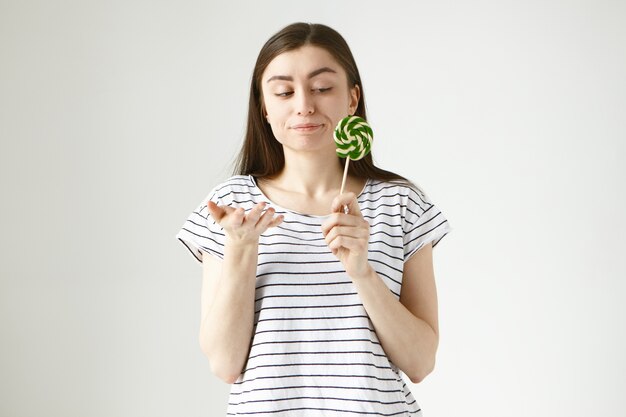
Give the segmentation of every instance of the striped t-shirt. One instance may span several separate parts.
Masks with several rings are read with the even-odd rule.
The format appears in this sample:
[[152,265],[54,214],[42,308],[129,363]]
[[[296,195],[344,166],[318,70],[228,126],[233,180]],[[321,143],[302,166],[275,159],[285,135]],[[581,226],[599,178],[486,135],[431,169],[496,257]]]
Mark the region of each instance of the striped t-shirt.
[[[326,245],[320,226],[327,217],[303,214],[278,206],[269,200],[258,187],[253,176],[237,175],[216,186],[190,215],[176,236],[191,252],[198,261],[202,262],[202,250],[223,260],[225,236],[223,229],[213,221],[207,210],[206,201],[211,200],[217,204],[244,208],[247,213],[255,204],[264,201],[285,217],[280,225],[269,229],[260,236],[256,286],[254,325],[249,357],[240,376],[230,389],[227,415],[300,417],[305,416],[421,416],[421,409],[404,380],[400,369],[388,359],[352,282],[342,265]],[[451,229],[445,217],[422,190],[401,184],[369,179],[357,198],[363,217],[370,222],[369,262],[396,298],[400,297],[404,261],[430,241],[434,247]]]

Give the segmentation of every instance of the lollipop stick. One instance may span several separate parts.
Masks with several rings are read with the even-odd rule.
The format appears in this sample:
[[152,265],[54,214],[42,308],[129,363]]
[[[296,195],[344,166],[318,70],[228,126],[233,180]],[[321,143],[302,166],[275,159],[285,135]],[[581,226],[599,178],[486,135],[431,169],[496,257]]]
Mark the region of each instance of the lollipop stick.
[[349,156],[346,160],[344,172],[343,177],[340,193],[341,194],[343,194],[347,177],[348,169],[350,159]]
[[[347,177],[348,169],[350,158],[348,157],[347,156],[345,166],[342,183],[341,187],[340,194],[343,194]],[[344,204],[343,210],[346,215],[349,211],[347,206],[345,205]]]

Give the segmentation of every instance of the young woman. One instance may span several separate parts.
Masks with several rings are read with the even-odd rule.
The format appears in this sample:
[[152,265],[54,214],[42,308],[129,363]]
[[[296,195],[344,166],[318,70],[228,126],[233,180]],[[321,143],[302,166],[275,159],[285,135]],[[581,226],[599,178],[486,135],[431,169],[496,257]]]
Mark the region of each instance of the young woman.
[[[365,415],[396,416],[421,416],[421,410],[402,377],[402,372],[416,384],[433,370],[438,343],[437,300],[431,249],[451,230],[446,219],[421,189],[399,175],[374,167],[371,154],[350,163],[345,193],[339,194],[345,161],[337,157],[332,133],[339,120],[351,114],[366,118],[363,87],[352,53],[342,36],[325,25],[298,23],[287,26],[268,40],[258,56],[251,83],[247,133],[235,176],[216,186],[189,217],[177,236],[203,265],[200,343],[214,373],[232,386],[228,406],[228,415],[332,416]],[[385,138],[377,138],[380,147]]]

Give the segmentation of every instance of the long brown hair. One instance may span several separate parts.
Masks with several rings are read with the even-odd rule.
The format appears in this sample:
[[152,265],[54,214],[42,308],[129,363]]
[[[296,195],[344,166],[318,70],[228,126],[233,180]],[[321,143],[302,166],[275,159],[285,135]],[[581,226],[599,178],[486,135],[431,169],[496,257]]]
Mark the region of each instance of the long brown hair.
[[[357,66],[349,47],[343,37],[336,30],[321,24],[295,23],[287,26],[272,36],[264,45],[259,53],[254,69],[251,82],[247,127],[244,144],[235,163],[235,174],[259,177],[273,177],[283,169],[285,161],[282,145],[276,140],[269,124],[265,122],[261,85],[261,77],[270,62],[281,53],[297,49],[305,45],[319,46],[329,52],[345,70],[350,88],[358,84],[360,91],[360,99],[355,114],[367,120],[366,113],[364,92]],[[362,179],[394,180],[413,185],[409,180],[395,173],[375,167],[371,152],[361,159],[350,163],[348,170],[351,175]],[[345,167],[345,160],[340,157],[341,165]]]

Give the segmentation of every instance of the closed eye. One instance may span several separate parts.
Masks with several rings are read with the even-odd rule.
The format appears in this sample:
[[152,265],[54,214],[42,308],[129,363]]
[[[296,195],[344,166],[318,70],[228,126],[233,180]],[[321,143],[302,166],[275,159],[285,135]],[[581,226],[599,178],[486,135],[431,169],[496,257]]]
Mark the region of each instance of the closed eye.
[[[295,92],[291,91],[285,91],[287,92],[275,93],[275,96],[280,97],[287,97],[293,94]],[[332,88],[333,87],[329,87],[327,88],[322,88],[312,89],[311,91],[315,92],[324,93],[331,90]]]

